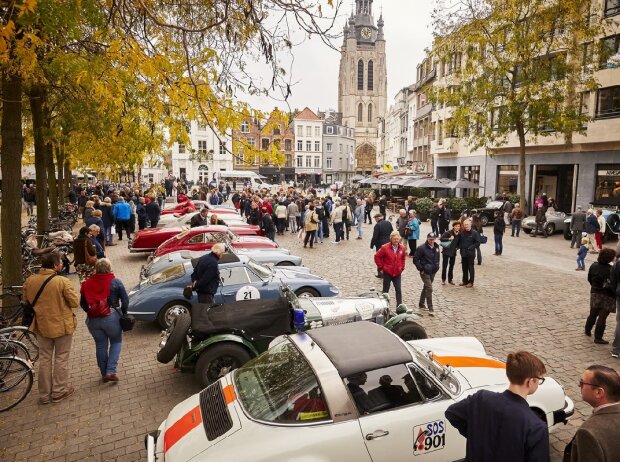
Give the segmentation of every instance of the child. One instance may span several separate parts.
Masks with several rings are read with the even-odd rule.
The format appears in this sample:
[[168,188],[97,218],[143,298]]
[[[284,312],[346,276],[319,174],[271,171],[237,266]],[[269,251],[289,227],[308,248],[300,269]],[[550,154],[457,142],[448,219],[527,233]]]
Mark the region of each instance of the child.
[[577,262],[578,268],[577,266],[576,271],[584,271],[585,269],[585,258],[588,252],[587,245],[589,241],[590,240],[586,237],[581,239],[581,244],[577,256]]

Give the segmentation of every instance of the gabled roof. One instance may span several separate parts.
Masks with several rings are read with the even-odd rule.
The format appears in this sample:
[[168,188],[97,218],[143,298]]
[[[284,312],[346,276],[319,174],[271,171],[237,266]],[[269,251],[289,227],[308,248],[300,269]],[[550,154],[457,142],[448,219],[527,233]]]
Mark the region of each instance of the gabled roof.
[[295,118],[295,120],[321,120],[314,112],[307,107],[305,107]]

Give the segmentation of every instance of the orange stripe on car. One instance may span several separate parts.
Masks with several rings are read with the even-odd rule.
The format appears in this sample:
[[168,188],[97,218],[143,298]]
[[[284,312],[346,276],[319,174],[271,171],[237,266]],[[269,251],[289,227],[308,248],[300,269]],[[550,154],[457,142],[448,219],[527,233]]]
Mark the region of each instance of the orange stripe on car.
[[196,427],[202,423],[202,420],[199,406],[197,406],[182,417],[169,428],[166,431],[164,437],[164,452],[167,452],[172,446]]
[[433,359],[443,365],[449,365],[456,368],[463,367],[475,367],[498,368],[505,369],[505,363],[494,359],[474,357],[458,356],[441,356],[433,355]]
[[224,397],[225,401],[226,404],[230,404],[232,402],[236,400],[236,396],[233,385],[227,385],[223,390]]

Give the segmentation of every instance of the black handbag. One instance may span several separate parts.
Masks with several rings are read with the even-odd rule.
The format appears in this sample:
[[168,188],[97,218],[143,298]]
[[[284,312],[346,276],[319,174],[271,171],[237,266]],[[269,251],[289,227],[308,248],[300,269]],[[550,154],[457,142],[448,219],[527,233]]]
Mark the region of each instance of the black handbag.
[[49,281],[58,274],[55,273],[46,279],[36,294],[34,299],[31,303],[24,301],[20,303],[22,310],[22,326],[29,327],[34,320],[35,315],[34,308],[37,301],[43,290]]
[[129,314],[124,314],[115,307],[114,306],[114,310],[120,315],[119,322],[120,326],[123,332],[130,331],[133,329],[136,320],[134,316]]

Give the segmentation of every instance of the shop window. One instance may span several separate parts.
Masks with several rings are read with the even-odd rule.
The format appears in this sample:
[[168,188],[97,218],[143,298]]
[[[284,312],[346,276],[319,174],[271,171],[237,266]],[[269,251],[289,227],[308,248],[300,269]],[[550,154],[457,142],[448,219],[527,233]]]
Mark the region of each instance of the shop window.
[[497,192],[506,192],[512,194],[516,194],[518,185],[518,175],[519,165],[499,165],[497,172]]
[[620,163],[616,164],[601,164],[597,165],[596,174],[596,182],[594,204],[598,206],[599,205],[620,206]]
[[596,118],[611,118],[620,117],[620,86],[615,86],[598,90],[597,95],[597,101]]

